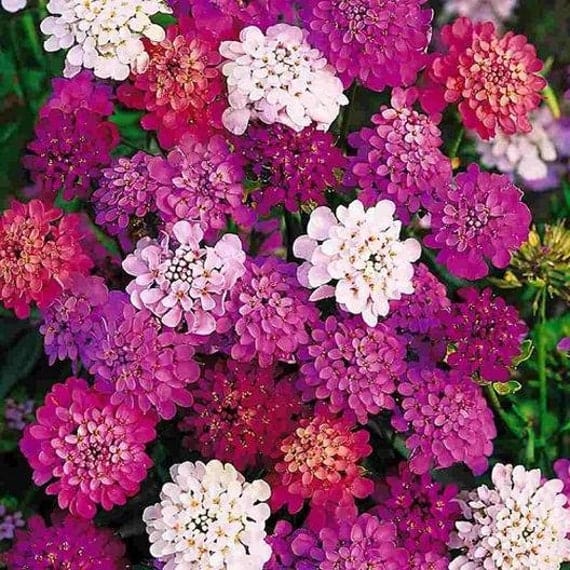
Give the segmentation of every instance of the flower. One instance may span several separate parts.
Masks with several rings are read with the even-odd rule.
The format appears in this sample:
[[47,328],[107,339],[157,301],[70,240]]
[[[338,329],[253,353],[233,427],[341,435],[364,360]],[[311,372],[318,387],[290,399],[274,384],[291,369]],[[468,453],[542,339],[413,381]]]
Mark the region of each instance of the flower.
[[109,292],[102,277],[92,276],[86,276],[76,273],[71,276],[69,284],[59,297],[52,302],[46,310],[42,311],[43,322],[40,326],[40,331],[44,336],[45,351],[49,358],[49,362],[52,366],[56,360],[64,360],[68,358],[73,361],[84,360],[86,346],[91,341],[94,324],[98,317],[98,311],[107,301]]
[[268,28],[265,34],[256,26],[249,26],[240,31],[240,41],[223,41],[220,46],[220,53],[227,60],[221,70],[227,78],[229,106],[222,115],[222,123],[232,134],[240,135],[245,132],[250,120],[258,119],[267,124],[280,123],[299,131],[315,122],[318,130],[327,130],[339,113],[340,106],[348,103],[348,99],[344,96],[342,84],[319,51],[311,47],[307,41],[307,32],[297,27],[284,24],[279,24]]
[[277,366],[262,368],[254,364],[245,364],[226,359],[218,359],[204,367],[197,388],[193,389],[194,404],[191,412],[179,423],[179,430],[190,434],[184,437],[184,444],[190,449],[197,449],[203,457],[231,462],[239,470],[270,463],[270,459],[275,453],[277,442],[293,430],[296,425],[295,420],[302,412],[300,399],[294,388],[293,379],[283,370]]
[[79,72],[82,67],[92,69],[97,77],[105,79],[109,78],[121,81],[127,78],[130,71],[136,66],[144,52],[142,37],[157,41],[164,39],[164,29],[151,21],[150,17],[160,12],[169,12],[167,6],[160,0],[138,0],[134,2],[122,2],[118,0],[95,0],[87,4],[79,0],[49,0],[46,7],[49,14],[41,23],[41,31],[49,37],[44,44],[45,50],[49,52],[70,48],[67,54],[64,75],[69,78]]
[[477,164],[471,164],[466,171],[457,175],[452,183],[438,187],[434,194],[434,201],[429,210],[431,214],[431,233],[423,240],[426,246],[440,250],[436,261],[445,265],[451,273],[462,278],[473,280],[483,278],[489,273],[488,262],[495,267],[504,268],[509,264],[513,252],[527,239],[531,218],[530,210],[522,201],[522,192],[512,184],[507,176],[487,173],[480,170]]
[[453,349],[446,359],[448,365],[467,376],[475,376],[489,382],[507,382],[511,376],[510,368],[514,358],[520,355],[522,341],[529,331],[514,307],[507,305],[503,298],[493,296],[491,289],[487,288],[480,293],[477,289],[470,287],[461,289],[457,292],[462,301],[452,305],[450,309],[442,314],[442,320],[447,338],[452,345]]
[[561,352],[570,352],[570,337],[563,337],[565,338],[561,339],[557,345],[557,350]]
[[230,464],[213,460],[206,464],[187,462],[173,466],[170,470],[172,481],[163,486],[160,497],[161,502],[146,508],[143,515],[151,545],[150,549],[151,555],[166,562],[165,570],[220,568],[247,568],[253,570],[261,570],[271,555],[271,548],[265,542],[265,521],[270,517],[270,510],[266,503],[271,493],[269,486],[263,480],[256,480],[250,483]]
[[34,400],[27,400],[20,402],[18,402],[12,398],[7,398],[4,403],[4,418],[7,428],[21,432],[33,417],[33,413],[35,406]]
[[375,415],[385,409],[393,409],[395,404],[392,395],[396,390],[396,381],[407,371],[405,346],[388,328],[380,324],[373,328],[364,325],[359,317],[350,317],[340,320],[332,316],[312,330],[312,343],[307,346],[298,386],[303,392],[303,399],[308,400],[314,399],[325,400],[332,413],[341,412],[345,415],[353,413],[361,424],[366,424],[369,415]]
[[70,113],[54,108],[41,116],[35,128],[35,139],[27,146],[31,153],[24,157],[23,164],[30,172],[31,179],[37,184],[42,196],[53,199],[61,189],[65,200],[71,200],[76,197],[86,197],[90,192],[92,184],[100,175],[100,169],[111,164],[111,153],[119,142],[119,133],[116,125],[102,118],[98,113],[82,108]]
[[182,221],[173,224],[172,235],[166,235],[160,242],[149,238],[139,240],[135,252],[127,256],[123,263],[124,270],[137,279],[130,282],[126,289],[134,306],[139,309],[145,307],[160,318],[164,326],[175,328],[184,320],[190,333],[207,336],[216,329],[216,318],[225,314],[224,298],[244,273],[245,256],[238,237],[227,233],[212,247],[199,245],[204,235],[198,224]]
[[501,23],[511,18],[518,3],[518,0],[446,0],[443,7],[446,14],[461,16],[466,17],[475,22],[493,22],[497,28],[500,28]]
[[295,514],[301,510],[306,500],[310,501],[312,507],[324,507],[328,504],[354,509],[354,498],[364,498],[371,494],[373,489],[373,482],[364,476],[359,461],[369,455],[372,450],[368,442],[369,434],[364,430],[353,431],[353,424],[346,418],[337,418],[321,406],[316,406],[314,417],[300,419],[297,428],[279,443],[280,457],[269,480],[273,491],[271,501],[272,508],[277,509],[285,505],[290,513]]
[[474,23],[467,18],[461,17],[443,28],[441,34],[442,42],[449,52],[434,58],[428,70],[428,78],[434,85],[427,85],[422,102],[428,111],[442,110],[447,103],[457,103],[465,127],[475,130],[481,138],[487,140],[500,131],[506,134],[527,133],[533,128],[527,115],[539,106],[542,98],[540,92],[546,85],[546,81],[539,74],[544,64],[537,58],[535,47],[527,43],[525,36],[508,32],[500,38],[492,22]]
[[487,404],[480,387],[456,371],[446,372],[436,369],[413,367],[408,370],[407,379],[399,384],[398,391],[402,398],[400,406],[392,419],[392,423],[398,431],[407,433],[406,446],[411,451],[410,468],[414,473],[423,474],[431,468],[446,468],[456,463],[463,462],[476,474],[482,474],[487,468],[487,458],[493,451],[492,441],[496,435],[493,415]]
[[[412,472],[408,463],[401,462],[396,473],[388,476],[380,483],[374,496],[377,505],[371,512],[382,521],[395,523],[397,533],[397,544],[407,551],[412,562],[415,558],[421,559],[421,555],[441,555],[449,563],[447,552],[447,543],[460,512],[456,499],[458,489],[454,486],[443,487],[432,479],[429,473],[418,475]],[[427,569],[415,563],[411,566],[420,570]]]
[[[334,296],[342,309],[354,314],[361,314],[366,324],[372,327],[376,326],[379,316],[385,316],[389,310],[389,301],[412,293],[413,262],[419,258],[421,251],[420,245],[415,239],[399,240],[401,222],[392,219],[396,205],[385,199],[365,211],[362,202],[355,200],[348,207],[339,206],[336,211],[336,217],[328,207],[322,206],[313,211],[308,224],[307,235],[298,238],[293,245],[295,256],[306,261],[298,270],[298,281],[306,287],[316,288],[310,300]],[[332,280],[337,280],[334,287],[327,284]]]
[[489,489],[485,484],[463,495],[461,503],[463,518],[455,524],[457,531],[450,540],[451,548],[461,548],[461,555],[450,563],[449,570],[466,570],[474,568],[485,568],[491,570],[502,568],[538,568],[546,570],[557,570],[562,562],[570,560],[570,541],[565,537],[570,530],[570,511],[565,507],[566,498],[562,493],[563,483],[556,479],[541,482],[541,471],[537,469],[527,471],[523,466],[504,465],[499,463],[494,466],[491,476],[494,488]]
[[373,206],[381,198],[391,199],[397,204],[400,217],[407,222],[410,216],[429,203],[434,186],[444,183],[451,178],[451,165],[449,159],[439,150],[442,143],[441,133],[437,125],[438,117],[426,115],[415,110],[413,104],[417,98],[417,90],[412,89],[405,91],[397,87],[392,93],[391,106],[383,105],[372,118],[373,128],[366,127],[349,136],[349,143],[357,149],[357,155],[350,158],[350,167],[345,176],[344,184],[348,186],[358,185],[361,191],[358,198],[367,206]]
[[317,536],[310,529],[302,528],[294,529],[289,521],[279,520],[276,524],[273,534],[266,539],[272,549],[272,558],[263,569],[268,570],[319,570],[321,561],[323,561],[324,555]]
[[304,4],[302,15],[306,26],[310,31],[309,40],[321,50],[340,75],[345,87],[349,87],[354,79],[358,79],[365,87],[381,92],[388,86],[395,87],[414,83],[418,72],[426,63],[425,53],[431,37],[432,10],[421,8],[426,0],[334,0],[324,3],[318,0],[310,0]]
[[0,4],[1,4],[2,8],[7,11],[13,13],[24,9],[27,4],[27,0],[2,0]]
[[22,513],[20,511],[16,511],[7,508],[4,504],[0,504],[0,542],[4,540],[14,540],[16,529],[24,527],[25,523]]
[[88,386],[86,380],[70,377],[63,383],[55,384],[45,398],[45,403],[36,411],[36,422],[27,426],[19,446],[33,470],[33,482],[39,486],[51,482],[46,489],[47,495],[57,495],[60,508],[69,510],[72,515],[88,519],[94,518],[98,504],[108,511],[117,505],[125,505],[127,498],[137,494],[152,462],[145,452],[145,445],[155,438],[156,418],[151,414],[143,414],[139,409],[130,407],[125,404],[112,404],[107,396]]
[[177,405],[187,407],[193,404],[193,397],[186,387],[196,381],[200,373],[198,365],[194,359],[194,350],[187,336],[168,329],[163,332],[157,320],[146,308],[138,311],[129,303],[126,294],[113,293],[90,332],[91,341],[86,348],[85,364],[95,377],[97,389],[108,394],[112,404],[119,405],[124,402],[130,406],[137,407],[145,413],[154,408],[162,419],[173,419]]
[[149,175],[149,164],[153,158],[152,155],[139,151],[130,158],[122,157],[114,159],[110,166],[102,170],[101,176],[98,181],[98,186],[91,198],[95,211],[95,220],[97,224],[105,228],[110,235],[119,235],[138,219],[151,216],[157,212],[156,201],[159,184]]
[[319,534],[322,541],[325,560],[320,565],[320,570],[358,570],[364,568],[382,568],[382,570],[401,570],[406,564],[406,552],[396,546],[396,527],[391,523],[383,523],[375,516],[365,513],[352,522],[342,521],[338,527],[322,529]]
[[189,132],[207,141],[209,135],[221,127],[223,79],[219,67],[221,57],[217,50],[219,42],[214,33],[206,32],[207,28],[199,28],[192,19],[181,17],[177,24],[167,28],[165,37],[153,42],[145,41],[144,64],[132,70],[131,81],[120,86],[117,92],[119,100],[128,106],[147,111],[141,121],[142,128],[156,131],[161,147],[170,148],[179,143],[184,134]]
[[27,521],[28,530],[17,530],[15,544],[8,554],[8,567],[35,570],[43,570],[47,568],[70,568],[85,570],[123,570],[126,565],[124,543],[110,530],[96,527],[92,522],[61,513],[52,516],[53,526],[47,526],[43,519],[36,514]]
[[4,211],[0,219],[0,298],[7,308],[12,308],[18,318],[25,318],[29,315],[31,303],[36,302],[41,309],[46,308],[62,291],[69,283],[74,272],[85,273],[91,268],[92,262],[84,252],[82,241],[84,237],[79,227],[81,218],[76,214],[63,214],[61,210],[49,206],[38,200],[32,200],[27,205],[13,200],[10,208]]
[[244,156],[248,173],[254,180],[256,185],[249,197],[258,214],[267,215],[274,206],[282,205],[290,212],[296,212],[305,205],[325,204],[325,192],[338,184],[337,175],[344,166],[346,161],[340,149],[334,146],[334,137],[329,133],[323,133],[311,126],[297,132],[286,126],[276,123],[269,126],[253,124],[243,136],[234,138],[236,150]]
[[562,481],[564,486],[563,492],[569,500],[570,498],[570,460],[566,458],[560,458],[553,463],[553,469],[558,479]]
[[205,144],[192,135],[184,135],[179,145],[172,150],[166,158],[155,157],[150,164],[150,173],[154,180],[159,183],[157,194],[157,205],[162,219],[169,223],[185,220],[199,225],[206,235],[215,235],[226,228],[229,218],[245,227],[251,226],[255,220],[253,214],[245,204],[245,191],[242,184],[244,177],[241,157],[231,151],[229,145],[221,135],[214,135]]
[[310,342],[310,330],[319,320],[319,313],[313,304],[309,302],[308,293],[295,279],[296,266],[273,257],[261,258],[247,260],[245,273],[232,289],[226,307],[227,311],[226,324],[220,321],[220,328],[230,329],[229,334],[231,347],[230,351],[233,359],[243,362],[257,361],[261,367],[271,366],[276,361],[293,363],[298,361],[298,349]]

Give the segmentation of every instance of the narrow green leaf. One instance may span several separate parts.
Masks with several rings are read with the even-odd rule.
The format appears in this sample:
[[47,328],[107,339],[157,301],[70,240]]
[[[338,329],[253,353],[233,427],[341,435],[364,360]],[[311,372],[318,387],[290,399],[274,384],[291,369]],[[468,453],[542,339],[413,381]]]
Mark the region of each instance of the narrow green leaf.
[[27,377],[33,369],[42,352],[42,338],[38,331],[32,330],[19,339],[13,347],[8,352],[3,355],[3,361],[0,367],[0,399],[3,399],[17,382]]

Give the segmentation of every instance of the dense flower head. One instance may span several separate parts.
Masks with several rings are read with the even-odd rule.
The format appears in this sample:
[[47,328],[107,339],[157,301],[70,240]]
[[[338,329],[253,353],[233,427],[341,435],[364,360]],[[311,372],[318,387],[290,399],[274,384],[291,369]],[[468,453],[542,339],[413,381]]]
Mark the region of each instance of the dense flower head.
[[282,440],[279,446],[280,456],[270,480],[273,491],[271,502],[273,509],[286,505],[290,513],[298,513],[308,499],[313,507],[325,507],[331,503],[340,506],[350,508],[355,498],[364,498],[371,494],[374,483],[366,477],[358,462],[371,453],[368,432],[362,429],[354,430],[352,422],[345,418],[337,418],[322,406],[316,406],[314,417],[301,419],[293,432]]
[[240,156],[232,152],[228,143],[221,135],[214,135],[206,143],[191,135],[185,135],[178,146],[171,150],[166,158],[156,157],[150,164],[151,175],[159,184],[156,198],[160,216],[167,224],[183,220],[198,224],[207,236],[214,235],[226,228],[229,218],[241,226],[251,226],[255,221],[253,213],[245,204],[245,191],[242,183],[245,177]]
[[126,295],[117,292],[111,295],[107,304],[103,309],[92,329],[84,360],[90,371],[95,377],[97,387],[101,392],[108,393],[112,404],[117,405],[124,403],[139,409],[146,413],[153,408],[161,418],[170,419],[176,414],[176,405],[187,407],[194,401],[187,385],[196,381],[200,373],[198,365],[194,359],[194,350],[187,336],[170,329],[162,329],[159,322],[147,309],[137,310],[130,304]]
[[[421,251],[419,243],[413,238],[400,241],[401,222],[394,220],[395,204],[385,199],[366,210],[360,200],[355,200],[347,207],[340,205],[335,214],[326,206],[321,206],[312,212],[307,229],[307,234],[296,239],[293,249],[296,256],[306,261],[298,268],[298,279],[303,286],[317,289],[311,296],[312,300],[335,296],[342,309],[354,314],[361,314],[366,324],[372,327],[376,326],[379,316],[384,316],[389,312],[389,300],[400,299],[402,295],[412,293],[413,262],[419,258]],[[333,280],[337,282],[335,286],[328,284]]]
[[428,246],[439,250],[437,261],[445,265],[452,274],[463,278],[473,280],[485,277],[489,271],[488,263],[497,268],[505,268],[511,260],[511,255],[528,237],[531,218],[530,210],[522,201],[522,193],[506,176],[481,171],[476,164],[471,164],[466,171],[457,175],[452,183],[438,187],[433,197],[433,203],[429,209],[431,216],[431,232],[423,242]]
[[164,484],[160,496],[161,502],[146,508],[143,515],[149,537],[151,555],[165,562],[164,570],[222,568],[247,568],[253,570],[261,570],[271,555],[271,549],[265,541],[265,521],[270,517],[270,509],[266,503],[271,493],[269,486],[262,479],[247,483],[244,478],[231,464],[213,460],[206,464],[187,462],[175,465],[170,470],[172,481]]
[[120,157],[113,160],[109,167],[102,170],[96,189],[91,198],[94,207],[96,223],[104,228],[111,235],[118,235],[126,231],[136,218],[144,218],[157,212],[156,202],[159,183],[149,175],[149,164],[153,157],[145,152],[138,151],[131,157]]
[[266,539],[272,550],[272,557],[263,570],[319,570],[320,564],[324,558],[324,554],[317,536],[312,530],[303,527],[294,529],[290,522],[285,520],[279,520],[276,524],[273,533]]
[[542,480],[540,469],[527,470],[521,465],[514,466],[497,463],[494,467],[491,476],[494,487],[490,488],[484,485],[463,494],[461,502],[462,518],[456,524],[456,531],[450,541],[450,547],[461,549],[461,553],[449,566],[449,570],[469,570],[476,568],[495,570],[506,568],[523,568],[547,570],[558,570],[563,562],[570,560],[570,541],[567,537],[570,527],[570,510],[565,507],[567,500],[562,492],[563,484],[559,479]]
[[380,92],[388,86],[410,85],[415,81],[417,73],[426,63],[425,51],[429,43],[433,13],[431,9],[422,7],[426,0],[332,0],[325,2],[318,0],[308,0],[302,13],[305,25],[310,31],[309,39],[327,58],[336,69],[346,88],[357,78],[364,86]]
[[79,361],[85,359],[85,349],[90,339],[99,310],[107,301],[109,292],[102,277],[74,273],[71,277],[68,285],[64,291],[42,312],[43,322],[40,326],[40,331],[44,337],[45,351],[49,358],[50,366],[57,360],[64,360],[68,358],[73,361]]
[[388,328],[381,324],[374,327],[365,326],[360,317],[351,317],[340,319],[331,316],[323,323],[314,328],[311,335],[312,341],[305,350],[306,354],[301,371],[299,384],[305,400],[317,399],[325,401],[333,413],[354,414],[360,423],[365,424],[369,416],[394,407],[394,400],[392,396],[396,389],[396,383],[406,370],[405,345]]
[[553,469],[558,479],[562,481],[564,485],[563,491],[570,502],[570,459],[564,458],[560,458],[553,463]]
[[155,438],[156,419],[154,415],[144,413],[125,404],[112,404],[108,396],[90,387],[85,380],[71,377],[63,383],[55,384],[45,398],[45,403],[36,411],[36,422],[26,427],[19,446],[33,469],[33,482],[39,486],[49,482],[45,492],[50,495],[57,495],[60,508],[69,510],[73,515],[92,520],[99,504],[106,510],[125,504],[128,498],[138,493],[140,486],[152,464],[150,457],[145,453],[145,445]]
[[31,570],[45,570],[49,568],[87,570],[126,570],[125,545],[111,530],[97,527],[90,521],[75,517],[69,514],[58,513],[52,516],[52,525],[48,526],[40,516],[34,514],[27,522],[27,529],[17,531],[14,546],[8,553],[7,562],[9,568]]
[[8,509],[4,504],[0,504],[0,542],[4,540],[10,540],[14,539],[16,530],[25,526],[25,522],[22,514],[20,511],[16,511],[12,509]]
[[100,170],[111,163],[111,153],[119,142],[119,134],[116,125],[102,118],[100,114],[85,108],[79,108],[74,113],[66,112],[58,108],[52,108],[39,119],[35,129],[35,137],[28,147],[30,153],[24,157],[23,164],[30,171],[30,175],[42,195],[48,198],[54,198],[61,189],[65,200],[70,200],[78,196],[85,197],[91,192],[92,183],[100,176]]
[[217,359],[203,368],[197,387],[192,392],[195,401],[192,409],[179,424],[179,429],[189,434],[184,438],[185,447],[198,450],[204,458],[215,458],[232,463],[239,470],[270,463],[275,454],[276,444],[296,427],[296,418],[300,416],[302,411],[301,401],[294,387],[294,379],[278,366],[262,368],[254,364],[239,363],[228,359]]
[[120,0],[96,0],[86,3],[81,0],[48,0],[46,7],[49,14],[41,23],[41,31],[48,36],[44,44],[45,50],[49,52],[70,48],[67,54],[64,75],[70,77],[76,74],[83,68],[92,69],[97,78],[123,80],[127,78],[130,71],[140,64],[141,56],[145,53],[141,37],[160,42],[164,37],[164,30],[149,18],[160,12],[170,11],[162,0],[138,0],[131,2]]
[[221,70],[227,78],[229,107],[222,114],[222,122],[229,131],[237,135],[243,134],[251,120],[258,119],[266,124],[281,123],[299,132],[314,122],[318,130],[327,130],[339,113],[341,105],[347,104],[348,100],[343,93],[343,86],[321,53],[307,42],[307,32],[298,27],[285,24],[278,24],[268,28],[264,34],[257,26],[248,26],[240,32],[239,41],[224,41],[220,47],[220,53],[227,60]]
[[248,197],[259,215],[265,215],[275,206],[283,205],[289,212],[297,212],[301,206],[314,204],[321,205],[326,204],[325,191],[336,187],[338,182],[337,175],[345,165],[346,161],[340,149],[336,147],[334,137],[329,133],[324,133],[311,126],[297,132],[286,126],[279,124],[267,126],[253,124],[243,136],[235,138],[233,142],[246,161],[246,169],[257,185]]
[[390,106],[385,105],[380,108],[378,113],[372,116],[373,128],[366,127],[349,136],[349,143],[357,149],[357,155],[350,158],[350,166],[343,183],[348,186],[356,185],[360,188],[359,199],[367,206],[372,206],[381,198],[391,199],[397,204],[399,216],[405,221],[409,221],[410,216],[429,203],[434,186],[444,183],[451,178],[451,163],[440,150],[442,142],[440,130],[437,126],[437,117],[426,115],[415,110],[412,105],[418,97],[415,89],[403,90],[399,88],[393,90]]
[[7,308],[13,309],[18,319],[29,316],[30,306],[34,301],[42,309],[46,308],[62,291],[70,282],[72,274],[76,272],[85,274],[92,267],[92,262],[84,252],[82,242],[85,236],[80,229],[80,217],[76,214],[67,214],[38,200],[33,200],[25,204],[13,200],[10,208],[4,211],[0,219],[0,299]]
[[165,38],[158,42],[145,41],[145,63],[133,71],[130,82],[120,86],[117,92],[119,99],[128,106],[148,111],[140,123],[144,129],[156,131],[160,144],[165,148],[170,148],[179,142],[183,135],[188,132],[200,135],[206,140],[208,135],[221,128],[221,116],[223,105],[220,96],[223,90],[223,81],[219,67],[221,57],[217,50],[218,41],[215,36],[199,28],[190,18],[181,18],[178,23],[167,28]]
[[416,367],[408,369],[407,380],[398,385],[398,391],[402,398],[399,409],[392,420],[394,427],[399,431],[406,433],[406,446],[411,451],[410,468],[414,473],[422,474],[432,468],[446,468],[463,461],[475,474],[481,474],[486,470],[488,461],[493,449],[492,441],[496,435],[493,415],[487,404],[480,387],[458,372],[445,372],[441,370]]
[[299,285],[295,276],[296,268],[295,264],[285,262],[275,257],[260,257],[255,259],[248,259],[246,263],[246,271],[232,289],[226,306],[228,311],[224,321],[220,321],[220,328],[231,327],[228,333],[231,346],[230,352],[233,359],[244,362],[257,361],[262,367],[266,367],[277,361],[296,363],[299,359],[298,350],[310,342],[310,329],[316,325],[319,320],[319,313],[315,306],[309,302],[309,295],[306,289]]
[[171,234],[165,234],[160,241],[149,238],[139,240],[135,252],[127,256],[123,263],[124,271],[136,278],[126,287],[133,304],[138,309],[146,308],[159,317],[164,326],[175,328],[184,320],[190,333],[201,335],[211,334],[216,328],[216,319],[225,313],[224,299],[245,271],[245,255],[238,237],[227,233],[213,246],[201,246],[203,233],[198,224],[180,220],[173,225]]
[[25,427],[33,418],[33,413],[35,406],[35,401],[30,399],[21,401],[17,401],[12,398],[7,398],[4,402],[4,419],[6,427],[13,430],[22,431]]
[[528,331],[526,324],[521,319],[516,308],[507,304],[502,297],[492,295],[492,291],[488,288],[480,292],[473,287],[461,289],[457,292],[462,302],[452,304],[450,311],[443,312],[441,316],[447,339],[452,344],[453,348],[446,361],[453,368],[458,370],[466,376],[476,375],[483,380],[504,382],[509,380],[511,376],[510,367],[514,358],[521,353],[521,343]]
[[532,128],[528,114],[540,105],[541,99],[540,91],[546,86],[546,82],[539,74],[544,64],[537,58],[535,47],[527,43],[525,36],[508,32],[500,38],[492,22],[474,23],[467,18],[459,17],[451,24],[444,26],[441,34],[442,42],[448,50],[446,54],[434,58],[428,71],[428,79],[434,84],[427,86],[423,100],[424,105],[429,111],[440,110],[448,103],[457,103],[465,127],[475,130],[483,140],[491,138],[498,132],[509,134],[530,132]]
[[511,18],[518,3],[518,0],[445,0],[444,5],[444,11],[448,14],[456,16],[463,16],[468,18],[475,22],[483,22],[492,21],[499,29],[501,23]]
[[456,500],[457,488],[451,485],[444,487],[432,479],[429,473],[418,475],[412,472],[405,461],[399,465],[397,473],[388,476],[380,483],[374,496],[377,506],[372,511],[380,520],[394,523],[397,530],[397,543],[407,551],[412,562],[411,568],[419,567],[413,561],[419,555],[437,554],[445,557],[447,561],[447,542],[460,512]]
[[405,550],[397,546],[397,537],[396,528],[391,522],[381,522],[376,516],[366,513],[361,515],[353,521],[343,521],[336,527],[322,529],[319,534],[324,554],[324,560],[319,567],[322,570],[360,570],[364,568],[380,568],[384,570],[400,570],[405,567],[407,556]]

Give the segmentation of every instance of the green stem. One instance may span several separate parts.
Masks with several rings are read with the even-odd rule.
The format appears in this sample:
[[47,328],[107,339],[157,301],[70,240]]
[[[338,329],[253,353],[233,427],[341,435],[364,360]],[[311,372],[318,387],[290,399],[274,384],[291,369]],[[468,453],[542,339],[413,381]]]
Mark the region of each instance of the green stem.
[[518,438],[522,437],[523,433],[520,428],[520,427],[515,424],[512,419],[502,406],[497,394],[491,385],[486,387],[487,394],[492,405],[509,430]]
[[358,89],[358,83],[355,81],[351,87],[349,93],[349,103],[343,114],[340,134],[340,138],[341,142],[346,149],[348,146],[347,138],[353,111],[356,106],[355,103],[356,98]]
[[527,438],[526,457],[526,466],[529,467],[535,465],[536,458],[535,457],[535,436],[533,428],[530,425],[527,429],[528,439]]
[[459,149],[464,137],[465,132],[465,128],[461,127],[455,140],[450,150],[449,158],[453,159],[453,158],[457,157]]
[[539,386],[539,401],[540,423],[540,436],[544,444],[546,442],[548,403],[548,390],[546,368],[546,337],[545,333],[546,313],[546,291],[543,291],[539,311],[539,323],[537,329],[537,362]]
[[36,60],[42,67],[45,65],[44,52],[39,40],[33,16],[31,12],[25,12],[22,16],[22,22],[28,41],[29,46],[30,46]]

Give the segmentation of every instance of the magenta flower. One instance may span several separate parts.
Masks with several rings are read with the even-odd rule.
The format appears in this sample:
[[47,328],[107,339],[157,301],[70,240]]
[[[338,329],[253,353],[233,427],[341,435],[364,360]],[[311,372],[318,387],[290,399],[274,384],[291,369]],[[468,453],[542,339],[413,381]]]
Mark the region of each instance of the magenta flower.
[[564,485],[563,492],[570,502],[570,459],[564,458],[560,458],[554,462],[553,467],[555,473],[557,478],[562,481]]
[[348,186],[358,186],[361,190],[358,198],[367,206],[373,206],[381,199],[391,199],[397,204],[399,217],[407,222],[410,216],[429,203],[435,186],[447,183],[451,178],[451,165],[449,159],[440,150],[442,142],[440,130],[437,126],[439,117],[435,115],[429,116],[414,110],[413,105],[417,98],[417,89],[404,90],[397,88],[392,93],[391,106],[382,106],[377,114],[372,116],[373,128],[365,127],[361,131],[351,134],[349,138],[350,145],[357,149],[357,155],[350,158],[350,166],[343,183]]
[[319,570],[320,564],[324,559],[324,555],[316,534],[309,529],[303,528],[294,529],[289,521],[279,520],[276,524],[273,534],[266,538],[272,549],[272,559],[264,565],[264,570]]
[[199,224],[206,235],[214,235],[226,228],[229,218],[243,226],[251,226],[255,220],[253,213],[245,204],[245,191],[242,183],[245,177],[241,158],[232,152],[226,140],[220,135],[213,136],[205,144],[192,135],[185,135],[178,146],[169,153],[167,158],[154,158],[150,164],[150,173],[154,180],[159,183],[157,194],[157,203],[160,214],[165,222],[172,223],[183,220]]
[[504,268],[509,264],[512,253],[527,239],[532,216],[529,209],[522,201],[522,191],[512,184],[507,176],[482,172],[476,164],[471,164],[466,171],[457,175],[452,183],[437,187],[433,197],[433,204],[428,208],[431,214],[431,233],[423,240],[427,246],[440,250],[436,260],[440,263],[445,264],[450,272],[459,277],[472,280],[483,278],[489,273],[488,263],[497,268]]
[[139,240],[135,252],[127,256],[123,263],[124,270],[136,278],[126,287],[133,304],[138,309],[146,308],[159,317],[164,326],[174,328],[184,321],[190,333],[201,335],[211,334],[216,328],[216,320],[225,313],[224,299],[245,271],[245,256],[238,236],[225,234],[213,247],[200,245],[204,234],[198,224],[192,224],[186,221],[179,221],[172,226],[172,235],[165,235],[161,241],[145,238]]
[[400,408],[391,420],[397,431],[406,432],[406,446],[411,451],[410,468],[414,473],[422,474],[433,468],[446,468],[456,463],[463,462],[476,474],[482,474],[488,467],[487,457],[491,455],[493,448],[492,441],[497,435],[492,412],[488,407],[480,386],[474,383],[468,378],[455,371],[448,373],[435,369],[418,368],[409,368],[406,380],[398,386],[398,391],[402,397]]
[[322,205],[326,203],[325,192],[338,186],[338,177],[347,162],[340,149],[334,146],[334,137],[329,133],[324,133],[311,126],[297,132],[286,126],[277,123],[269,126],[253,124],[242,137],[235,137],[233,142],[246,161],[246,170],[255,179],[256,187],[250,194],[249,198],[259,215],[268,214],[273,207],[283,205],[289,212],[297,212],[301,206],[311,204]]
[[302,367],[298,385],[303,392],[303,399],[308,400],[314,399],[325,400],[332,413],[341,412],[345,415],[355,415],[358,421],[363,424],[367,422],[368,416],[377,414],[382,410],[393,409],[395,404],[392,395],[396,389],[396,383],[405,373],[407,366],[405,360],[406,355],[405,346],[388,328],[381,324],[373,328],[365,325],[360,317],[349,317],[339,320],[331,316],[323,323],[316,326],[312,331],[312,341],[303,352],[305,362]]
[[107,396],[88,386],[85,380],[71,377],[62,384],[55,384],[36,413],[36,422],[26,427],[19,447],[33,468],[33,482],[39,486],[49,482],[45,492],[49,495],[57,495],[60,508],[69,510],[72,515],[92,520],[99,504],[106,510],[125,504],[128,498],[137,494],[152,462],[145,452],[145,445],[155,438],[156,417],[152,414],[143,414],[139,409],[130,407],[125,404],[113,405]]
[[557,345],[557,350],[561,352],[563,352],[570,353],[570,337],[563,337],[565,338],[561,339]]
[[426,63],[426,51],[431,35],[432,10],[421,8],[426,0],[332,0],[324,2],[320,0],[309,0],[303,4],[302,17],[306,28],[310,31],[309,40],[314,46],[322,51],[327,59],[336,69],[347,88],[356,78],[365,86],[376,91],[382,91],[388,86],[395,87],[414,83],[418,72]]
[[466,376],[476,375],[485,381],[506,382],[511,378],[510,367],[514,358],[520,354],[522,341],[528,332],[528,328],[514,307],[507,305],[503,298],[493,296],[491,289],[487,288],[480,293],[476,288],[459,289],[458,294],[462,302],[452,304],[450,311],[444,311],[441,316],[448,341],[452,343],[454,350],[447,356],[447,362],[452,368],[456,369]]
[[302,406],[292,378],[279,367],[260,368],[254,364],[245,364],[223,359],[218,359],[204,366],[198,386],[192,392],[195,402],[191,410],[179,424],[179,430],[189,434],[183,439],[187,448],[198,451],[207,459],[213,458],[232,463],[240,472],[249,467],[269,464],[276,451],[278,441],[295,429],[297,419],[302,411]]
[[52,526],[47,526],[43,519],[37,515],[31,517],[27,522],[27,530],[16,531],[16,540],[12,549],[8,552],[7,559],[8,567],[13,569],[44,570],[51,568],[81,570],[122,570],[126,569],[125,547],[121,540],[110,530],[96,527],[93,523],[67,514],[60,513],[52,516]]

